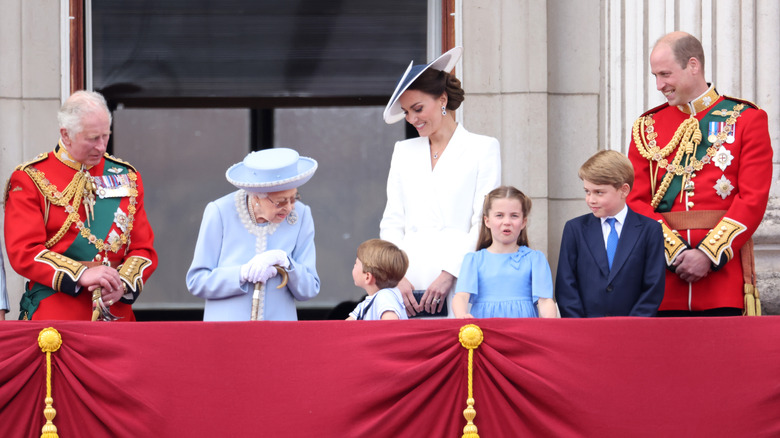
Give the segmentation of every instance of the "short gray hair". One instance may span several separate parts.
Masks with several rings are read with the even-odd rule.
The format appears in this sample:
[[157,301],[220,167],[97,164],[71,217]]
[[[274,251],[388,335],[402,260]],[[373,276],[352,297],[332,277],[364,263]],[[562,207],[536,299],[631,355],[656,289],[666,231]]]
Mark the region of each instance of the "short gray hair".
[[112,117],[105,99],[102,94],[92,91],[79,90],[75,92],[64,102],[57,115],[58,122],[60,128],[65,128],[71,137],[78,133],[83,129],[82,124],[82,118],[87,114],[96,110],[103,110],[108,116],[110,125]]

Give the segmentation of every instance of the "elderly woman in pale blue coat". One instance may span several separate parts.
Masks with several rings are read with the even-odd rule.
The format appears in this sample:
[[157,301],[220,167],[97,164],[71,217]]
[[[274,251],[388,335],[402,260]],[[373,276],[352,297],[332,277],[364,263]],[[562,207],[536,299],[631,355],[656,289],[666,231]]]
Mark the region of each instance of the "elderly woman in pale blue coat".
[[[314,226],[310,208],[298,200],[297,189],[312,177],[318,165],[314,159],[299,156],[293,149],[277,148],[250,153],[242,162],[230,167],[226,173],[227,180],[240,189],[209,203],[205,209],[192,263],[186,277],[187,286],[191,293],[206,300],[204,314],[204,321],[242,321],[251,319],[254,298],[258,320],[297,320],[295,301],[309,300],[319,293],[320,283],[315,264]],[[284,279],[276,266],[286,269],[288,279],[285,286],[279,287]]]

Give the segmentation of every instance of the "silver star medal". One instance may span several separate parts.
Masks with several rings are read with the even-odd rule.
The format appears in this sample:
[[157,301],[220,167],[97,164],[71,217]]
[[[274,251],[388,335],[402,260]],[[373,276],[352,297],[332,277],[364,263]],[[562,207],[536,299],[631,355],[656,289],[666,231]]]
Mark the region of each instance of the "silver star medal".
[[731,194],[734,188],[730,180],[725,177],[725,175],[723,175],[718,179],[713,187],[716,191],[718,195],[724,199]]
[[728,149],[727,150],[722,144],[714,156],[714,160],[715,165],[723,171],[730,165],[734,157]]

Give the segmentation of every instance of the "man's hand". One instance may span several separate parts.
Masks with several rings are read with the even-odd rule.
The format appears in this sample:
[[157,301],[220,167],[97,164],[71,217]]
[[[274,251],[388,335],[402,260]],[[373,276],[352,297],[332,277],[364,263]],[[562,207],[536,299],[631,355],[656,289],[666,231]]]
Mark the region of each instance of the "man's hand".
[[704,252],[698,249],[690,249],[682,252],[673,263],[676,268],[675,273],[684,281],[691,283],[697,282],[708,275],[711,270],[711,262]]
[[86,289],[90,293],[99,287],[102,288],[101,293],[104,303],[109,306],[117,302],[124,294],[124,287],[117,270],[110,267],[101,265],[89,268],[80,276],[77,284]]

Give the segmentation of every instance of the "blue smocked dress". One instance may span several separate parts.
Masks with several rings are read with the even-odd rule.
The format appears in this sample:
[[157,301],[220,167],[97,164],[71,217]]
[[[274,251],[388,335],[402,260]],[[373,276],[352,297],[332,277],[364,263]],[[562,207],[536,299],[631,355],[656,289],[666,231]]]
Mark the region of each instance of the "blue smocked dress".
[[467,292],[471,294],[470,301],[472,305],[470,313],[476,318],[509,317],[539,317],[535,303],[540,298],[552,298],[553,294],[552,276],[548,262],[542,252],[530,249],[526,246],[521,246],[515,253],[505,254],[497,254],[489,252],[485,249],[469,253],[465,256],[456,287],[456,292]]

